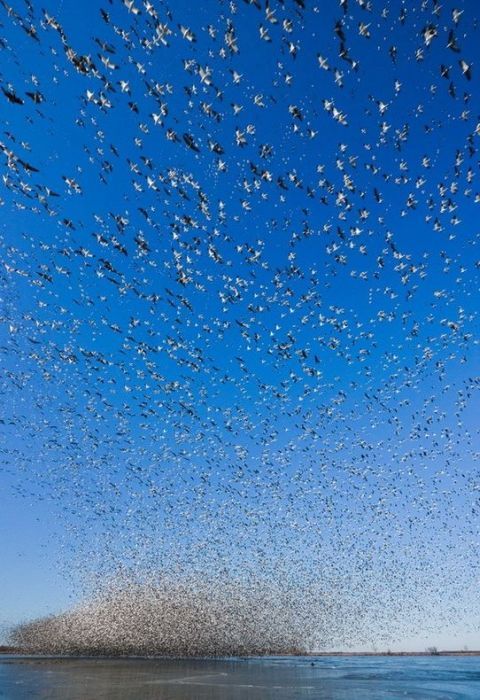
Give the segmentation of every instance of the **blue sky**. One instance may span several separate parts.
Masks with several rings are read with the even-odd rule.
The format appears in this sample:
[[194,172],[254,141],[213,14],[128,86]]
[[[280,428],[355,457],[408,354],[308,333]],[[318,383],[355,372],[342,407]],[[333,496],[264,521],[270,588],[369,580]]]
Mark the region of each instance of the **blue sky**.
[[[478,167],[478,19],[471,3],[412,3],[372,3],[350,2],[345,15],[339,3],[232,4],[210,1],[193,10],[190,3],[125,5],[67,1],[33,6],[18,1],[2,19],[2,225],[2,348],[4,411],[1,466],[4,491],[1,516],[4,604],[0,617],[10,621],[64,609],[122,566],[138,576],[164,568],[179,572],[223,570],[286,578],[299,587],[313,577],[322,578],[329,593],[344,585],[350,627],[366,624],[368,644],[380,644],[388,616],[399,628],[397,643],[422,644],[424,637],[452,644],[478,622],[478,397],[478,312],[477,171]],[[361,624],[352,611],[362,595],[372,618]],[[472,79],[463,74],[462,62],[471,67]],[[36,26],[38,41],[25,30]]]

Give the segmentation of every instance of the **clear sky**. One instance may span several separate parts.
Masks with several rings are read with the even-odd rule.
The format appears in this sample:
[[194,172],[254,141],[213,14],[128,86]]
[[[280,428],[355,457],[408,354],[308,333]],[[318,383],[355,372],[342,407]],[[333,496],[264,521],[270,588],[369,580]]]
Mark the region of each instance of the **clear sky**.
[[0,466],[3,484],[0,507],[2,618],[7,623],[62,610],[120,571],[142,578],[164,570],[177,574],[280,579],[301,591],[315,582],[322,592],[319,638],[324,645],[366,647],[480,646],[479,627],[478,309],[480,256],[478,230],[479,57],[478,14],[474,2],[381,0],[253,2],[183,2],[15,2],[1,6],[1,86],[0,187],[2,420]]

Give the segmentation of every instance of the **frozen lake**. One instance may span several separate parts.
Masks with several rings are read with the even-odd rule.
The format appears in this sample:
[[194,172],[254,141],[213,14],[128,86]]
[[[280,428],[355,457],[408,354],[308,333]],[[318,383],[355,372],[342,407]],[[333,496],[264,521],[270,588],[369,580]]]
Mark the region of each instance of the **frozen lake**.
[[209,660],[115,659],[35,659],[23,657],[0,657],[0,699],[5,700],[19,700],[34,698],[58,700],[226,700],[285,700],[289,699],[342,700],[477,700],[480,696],[480,657],[373,657],[304,657]]

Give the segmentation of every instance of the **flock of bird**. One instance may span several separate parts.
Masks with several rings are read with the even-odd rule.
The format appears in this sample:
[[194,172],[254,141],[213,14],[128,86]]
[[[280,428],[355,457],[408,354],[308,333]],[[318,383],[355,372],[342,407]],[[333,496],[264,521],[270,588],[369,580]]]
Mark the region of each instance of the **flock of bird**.
[[142,656],[199,657],[280,654],[299,654],[306,650],[309,638],[316,638],[312,623],[304,608],[302,613],[298,615],[295,593],[285,589],[280,582],[255,581],[254,588],[225,577],[219,587],[219,578],[216,574],[213,579],[189,577],[180,582],[167,577],[147,585],[124,581],[121,588],[117,578],[113,587],[72,610],[50,617],[19,625],[13,631],[11,641],[27,651],[52,655],[77,655]]
[[480,45],[475,3],[459,0],[328,0],[208,0],[196,6],[184,0],[91,0],[87,3],[0,0],[1,338],[3,415],[1,422],[0,466],[14,493],[32,503],[49,502],[63,540],[61,565],[83,600],[75,610],[18,628],[15,639],[31,650],[190,653],[243,653],[293,648],[378,643],[422,632],[478,626],[480,474],[478,464],[478,311],[480,259],[478,165],[480,107],[477,89]]

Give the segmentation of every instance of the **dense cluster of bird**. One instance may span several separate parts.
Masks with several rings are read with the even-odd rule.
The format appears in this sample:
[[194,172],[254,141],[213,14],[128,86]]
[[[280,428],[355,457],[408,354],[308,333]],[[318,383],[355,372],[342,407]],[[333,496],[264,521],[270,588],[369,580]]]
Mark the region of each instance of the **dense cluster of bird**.
[[82,655],[95,655],[228,656],[232,656],[299,653],[306,650],[306,643],[312,631],[312,619],[295,613],[295,595],[272,583],[256,581],[253,589],[225,578],[221,589],[217,577],[213,582],[189,580],[181,583],[166,579],[142,586],[127,584],[120,588],[117,582],[109,591],[68,612],[19,625],[12,633],[12,642],[27,651],[51,655],[77,654]]
[[[32,649],[41,635],[49,649],[130,649],[217,653],[302,646],[299,623],[314,619],[318,645],[360,643],[478,622],[480,474],[478,466],[478,275],[480,268],[477,183],[480,113],[477,85],[480,45],[475,3],[447,0],[330,0],[208,0],[194,7],[185,0],[93,0],[85,4],[0,0],[1,174],[1,386],[3,406],[0,466],[12,490],[30,501],[49,500],[64,537],[62,562],[80,593],[94,598],[74,611],[20,630]],[[157,593],[157,614],[143,582],[168,573],[174,613],[165,614],[166,597]],[[204,624],[194,624],[192,610],[204,621],[217,617],[214,641]],[[277,586],[290,592],[280,616],[274,592]],[[195,606],[192,581],[209,581]],[[121,568],[116,598],[110,587]]]

